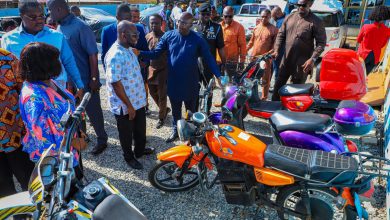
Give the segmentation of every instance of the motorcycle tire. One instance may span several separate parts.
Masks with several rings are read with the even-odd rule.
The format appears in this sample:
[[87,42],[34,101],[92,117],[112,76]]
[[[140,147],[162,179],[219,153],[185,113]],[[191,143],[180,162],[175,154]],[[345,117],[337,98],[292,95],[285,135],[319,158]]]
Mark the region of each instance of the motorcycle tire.
[[[336,193],[328,188],[324,188],[314,187],[308,186],[307,189],[309,194],[310,200],[311,210],[312,214],[311,219],[316,220],[346,219],[347,219],[344,210],[339,210],[333,202],[334,202],[337,195]],[[279,190],[276,201],[277,205],[297,212],[304,213],[306,212],[305,205],[300,196],[301,186],[297,184],[288,186],[287,186]],[[278,210],[278,215],[280,219],[299,219],[298,217],[292,216],[288,216],[288,214]],[[293,204],[295,202],[295,207],[287,207]],[[326,201],[325,197],[329,197],[328,201]],[[294,197],[294,200],[290,199]],[[339,213],[335,213],[336,210]]]
[[[151,184],[158,189],[159,189],[166,192],[179,192],[186,191],[194,187],[199,184],[199,177],[194,167],[194,171],[190,170],[185,173],[182,178],[186,177],[189,173],[190,174],[196,177],[195,178],[189,182],[185,184],[180,185],[180,181],[178,186],[170,185],[162,183],[162,181],[157,178],[160,170],[164,170],[166,173],[167,171],[166,167],[170,166],[174,168],[174,172],[181,169],[176,165],[176,163],[172,161],[158,161],[156,165],[149,173],[148,178]],[[167,181],[168,181],[169,177],[165,179],[162,180]],[[168,174],[167,172],[167,174],[172,176],[173,174],[174,173]],[[171,177],[172,181],[176,180]]]

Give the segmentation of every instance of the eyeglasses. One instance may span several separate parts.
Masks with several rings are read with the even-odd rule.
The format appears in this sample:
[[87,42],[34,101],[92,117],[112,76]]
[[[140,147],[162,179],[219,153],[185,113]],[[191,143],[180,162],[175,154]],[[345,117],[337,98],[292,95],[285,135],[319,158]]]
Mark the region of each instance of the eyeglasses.
[[201,15],[204,16],[210,16],[212,14],[209,12],[202,12]]
[[178,20],[178,23],[182,25],[191,25],[191,23],[188,23],[182,20]]
[[223,15],[224,18],[233,18],[233,15]]
[[297,8],[301,7],[306,8],[307,6],[306,2],[305,4],[295,4],[296,9]]
[[42,14],[42,15],[37,16],[33,15],[35,16],[22,15],[25,17],[29,20],[31,21],[44,20],[45,20],[45,15]]
[[129,33],[128,32],[129,36],[134,37],[139,37],[140,33],[138,30],[137,32],[133,33]]

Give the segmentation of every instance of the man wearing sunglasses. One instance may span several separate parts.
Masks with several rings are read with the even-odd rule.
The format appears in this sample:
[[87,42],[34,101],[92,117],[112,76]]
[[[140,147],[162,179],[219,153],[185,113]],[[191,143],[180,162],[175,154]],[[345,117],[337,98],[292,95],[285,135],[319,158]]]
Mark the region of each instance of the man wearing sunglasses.
[[[200,35],[206,40],[209,46],[211,54],[213,55],[214,61],[216,61],[217,51],[221,59],[222,65],[221,69],[223,69],[226,62],[224,47],[224,40],[223,33],[221,25],[218,24],[211,21],[211,6],[207,3],[203,3],[199,8],[199,21],[194,25],[192,29]],[[212,72],[208,66],[206,61],[202,58],[200,60],[200,64],[203,70],[200,76],[200,81],[206,88],[213,76]],[[210,110],[212,103],[212,96],[210,96],[208,102],[208,110]]]
[[245,28],[238,22],[233,20],[234,14],[234,9],[230,6],[226,6],[223,11],[223,21],[219,24],[221,24],[224,38],[224,43],[225,47],[224,48],[226,58],[226,62],[225,71],[231,78],[238,68],[242,69],[244,66],[245,58],[247,53],[246,46]]
[[297,84],[305,83],[308,75],[312,71],[315,62],[324,50],[326,43],[326,32],[322,20],[312,13],[309,8],[313,5],[313,0],[299,0],[296,6],[298,11],[286,17],[279,32],[275,43],[273,56],[278,58],[278,54],[285,50],[279,69],[279,73],[275,83],[272,100],[276,101],[281,99],[278,92],[281,87],[286,84],[290,76],[292,83]]
[[165,33],[161,38],[154,50],[148,51],[143,51],[139,54],[141,58],[156,59],[163,55],[167,52],[168,71],[167,86],[167,92],[170,100],[173,118],[173,130],[170,136],[166,141],[171,142],[178,138],[176,122],[181,119],[182,105],[184,101],[186,109],[195,113],[199,94],[199,80],[198,57],[203,57],[206,63],[210,69],[212,74],[217,77],[217,81],[220,85],[220,72],[215,60],[212,56],[206,41],[191,29],[193,22],[193,16],[187,12],[183,12],[177,23],[178,29]]
[[55,79],[58,85],[65,89],[68,74],[76,86],[78,90],[76,94],[76,97],[82,98],[84,86],[72,52],[64,36],[64,35],[45,26],[45,16],[43,6],[38,2],[34,0],[30,0],[28,1],[21,1],[18,6],[22,22],[20,26],[14,30],[5,34],[2,38],[1,44],[3,48],[11,52],[18,58],[20,57],[22,49],[28,44],[32,42],[43,42],[51,45],[60,50],[60,59],[63,69],[62,73]]
[[[134,169],[143,169],[142,164],[137,159],[145,154],[146,130],[146,117],[145,113],[146,99],[146,93],[139,63],[137,57],[134,53],[131,48],[135,46],[139,37],[139,32],[135,24],[125,20],[118,23],[117,28],[117,41],[111,47],[107,53],[104,61],[106,66],[106,74],[107,78],[106,83],[108,90],[109,102],[110,110],[114,115],[117,122],[120,143],[123,151],[124,158],[128,165]],[[134,152],[132,149],[133,138],[134,140]]]

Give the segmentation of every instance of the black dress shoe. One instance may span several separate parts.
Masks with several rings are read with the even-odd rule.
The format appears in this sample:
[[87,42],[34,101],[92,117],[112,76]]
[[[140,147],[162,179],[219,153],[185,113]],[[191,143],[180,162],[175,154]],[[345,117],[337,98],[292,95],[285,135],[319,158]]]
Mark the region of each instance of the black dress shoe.
[[156,126],[156,129],[161,129],[159,128],[163,127],[164,123],[164,119],[159,119]]
[[100,144],[102,145],[98,145],[90,152],[94,155],[98,155],[102,153],[107,147],[107,144]]
[[135,155],[136,158],[139,158],[143,156],[144,155],[150,155],[155,153],[155,148],[145,148],[145,149],[142,155]]
[[134,169],[140,170],[144,168],[143,167],[141,163],[134,158],[130,158],[132,159],[125,159],[126,163],[131,167]]
[[166,143],[169,143],[174,141],[179,137],[176,131],[173,131],[169,137],[169,138],[166,139]]

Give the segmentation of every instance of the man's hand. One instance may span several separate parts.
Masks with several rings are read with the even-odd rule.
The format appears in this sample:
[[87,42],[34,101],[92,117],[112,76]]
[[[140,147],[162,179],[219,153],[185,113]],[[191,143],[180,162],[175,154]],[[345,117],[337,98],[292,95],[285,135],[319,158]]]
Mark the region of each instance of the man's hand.
[[78,98],[80,100],[82,100],[84,93],[84,89],[78,89],[75,95],[76,100]]
[[142,69],[148,66],[147,65],[145,62],[141,61],[139,61],[140,66]]
[[304,73],[308,73],[309,72],[312,70],[314,66],[314,62],[312,58],[309,58],[302,66]]
[[134,110],[133,106],[129,105],[128,107],[127,105],[128,110],[129,120],[133,120],[134,119],[136,115],[136,111]]
[[271,55],[274,59],[278,57],[278,52],[274,51],[275,52],[271,53]]
[[218,77],[217,80],[218,87],[222,89],[223,87],[221,81],[221,77]]
[[92,92],[98,92],[100,87],[100,84],[98,80],[90,80],[89,86]]

